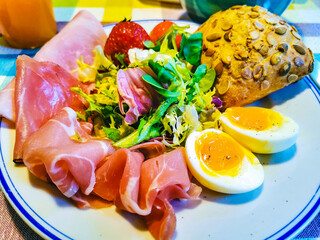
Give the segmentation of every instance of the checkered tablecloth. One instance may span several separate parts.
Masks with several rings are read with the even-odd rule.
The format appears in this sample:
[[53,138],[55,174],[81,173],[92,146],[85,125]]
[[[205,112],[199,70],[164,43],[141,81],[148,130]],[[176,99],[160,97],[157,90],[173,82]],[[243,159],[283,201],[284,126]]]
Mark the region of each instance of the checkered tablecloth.
[[[98,20],[105,24],[108,23],[121,21],[125,18],[134,20],[151,19],[180,19],[189,20],[188,16],[179,4],[164,3],[157,0],[122,0],[118,1],[112,0],[53,0],[55,16],[59,30],[80,10],[85,8],[96,16]],[[320,0],[294,0],[288,9],[283,13],[282,17],[295,26],[303,37],[303,41],[313,52],[316,60],[320,61]],[[42,239],[25,224],[5,199],[3,194],[0,190],[0,239]],[[4,39],[0,37],[0,90],[12,79],[16,72],[15,61],[19,54],[25,54],[30,56],[34,56],[38,49],[27,50],[15,49],[10,48],[6,43]],[[295,238],[298,239],[320,239],[320,214]]]

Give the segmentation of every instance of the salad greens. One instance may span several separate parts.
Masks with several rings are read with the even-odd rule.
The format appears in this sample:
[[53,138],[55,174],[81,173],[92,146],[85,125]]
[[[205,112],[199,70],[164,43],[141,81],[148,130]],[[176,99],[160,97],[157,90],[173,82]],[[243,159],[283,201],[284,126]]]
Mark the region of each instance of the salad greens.
[[180,48],[180,53],[179,51],[180,58],[182,58],[186,59],[187,62],[193,65],[198,65],[200,62],[201,53],[202,41],[202,33],[198,32],[198,33],[193,34],[188,37],[184,34],[183,35]]
[[114,144],[114,146],[119,147],[130,147],[135,145],[145,140],[152,139],[150,138],[158,137],[160,134],[160,128],[155,124],[160,123],[160,121],[161,117],[165,114],[170,105],[178,99],[175,98],[168,98],[160,104],[160,105],[157,109],[148,120],[147,120],[143,118],[140,122],[138,129],[129,135]]
[[[126,68],[127,66],[116,67],[109,59],[104,56],[102,48],[98,47],[94,50],[95,58],[93,65],[85,64],[81,58],[78,62],[78,71],[80,80],[84,83],[95,83],[95,90],[90,93],[84,93],[80,87],[71,88],[89,103],[84,115],[78,113],[79,119],[93,122],[95,135],[102,138],[106,137],[113,141],[115,147],[131,147],[143,141],[162,136],[164,144],[173,147],[181,145],[191,131],[217,126],[220,113],[215,107],[213,99],[215,92],[213,86],[215,78],[215,69],[207,69],[206,65],[200,65],[202,38],[202,33],[189,34],[186,30],[189,26],[183,27],[172,25],[165,35],[156,42],[147,41],[143,43],[150,50],[130,49],[129,56],[131,63],[128,67],[148,67],[153,71],[153,75],[143,75],[142,79],[153,87],[161,97],[160,105],[155,109],[151,109],[148,114],[139,118],[138,122],[129,126],[125,121],[119,109],[119,99],[117,89],[117,73],[120,68]],[[175,37],[179,33],[182,37],[179,52],[176,44]]]

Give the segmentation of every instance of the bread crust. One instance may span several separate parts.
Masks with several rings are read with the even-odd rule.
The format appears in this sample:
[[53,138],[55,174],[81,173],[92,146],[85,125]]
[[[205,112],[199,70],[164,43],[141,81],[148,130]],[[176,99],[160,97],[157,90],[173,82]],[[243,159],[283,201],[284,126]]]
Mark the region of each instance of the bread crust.
[[259,6],[251,7],[245,6],[235,6],[225,11],[221,11],[211,16],[206,22],[201,25],[197,31],[203,33],[203,41],[201,63],[215,69],[217,74],[217,78],[215,83],[216,95],[223,101],[223,109],[234,106],[242,106],[247,105],[299,80],[309,73],[313,71],[313,64],[314,60],[312,51],[305,46],[295,27],[290,25],[280,17]]

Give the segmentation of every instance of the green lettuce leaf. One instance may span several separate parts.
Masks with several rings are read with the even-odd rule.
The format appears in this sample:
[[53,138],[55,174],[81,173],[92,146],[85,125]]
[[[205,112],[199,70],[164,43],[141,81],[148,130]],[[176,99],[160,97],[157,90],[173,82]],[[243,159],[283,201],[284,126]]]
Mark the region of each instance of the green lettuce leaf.
[[196,66],[200,64],[202,41],[203,34],[200,32],[192,34],[188,38],[188,36],[184,34],[182,38],[180,48],[179,57],[186,60],[189,63]]

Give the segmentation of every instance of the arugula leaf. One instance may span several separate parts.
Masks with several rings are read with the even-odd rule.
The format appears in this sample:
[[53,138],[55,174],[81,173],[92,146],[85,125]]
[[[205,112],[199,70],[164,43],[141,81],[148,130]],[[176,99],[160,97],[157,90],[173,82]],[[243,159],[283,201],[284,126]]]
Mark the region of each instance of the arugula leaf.
[[181,94],[178,92],[172,92],[162,87],[162,85],[157,82],[152,76],[148,75],[144,75],[143,74],[142,79],[148,83],[152,86],[153,86],[156,91],[163,96],[167,98],[173,97],[177,97]]
[[151,49],[152,49],[157,46],[150,40],[146,40],[148,41],[144,41],[143,44],[146,48]]
[[162,102],[150,119],[144,124],[139,129],[139,131],[137,130],[132,133],[126,137],[113,144],[114,146],[123,148],[126,147],[130,147],[135,145],[143,141],[160,135],[156,130],[157,129],[154,125],[162,122],[159,121],[173,102],[177,101],[177,99],[175,98],[168,98]]
[[199,65],[196,69],[193,76],[193,80],[194,82],[198,82],[205,76],[207,72],[207,68],[205,64],[201,64],[203,65]]
[[171,81],[174,76],[174,75],[163,66],[160,64],[152,60],[149,60],[148,64],[149,66],[157,76],[159,80],[160,81],[164,83],[171,83]]
[[122,67],[123,67],[127,66],[124,60],[126,56],[125,54],[121,54],[117,53],[116,55],[115,53],[115,58],[119,61]]
[[140,121],[139,125],[137,130],[140,135],[142,131],[144,126],[146,125],[147,121],[145,118],[142,118]]
[[106,135],[110,140],[114,141],[114,142],[119,140],[120,138],[120,131],[118,129],[103,127],[103,129]]
[[211,68],[207,70],[205,75],[200,79],[199,83],[199,87],[201,91],[205,93],[211,89],[213,85],[215,80],[216,74],[215,70]]
[[81,114],[80,112],[76,112],[77,116],[77,118],[83,121],[87,121],[87,119],[85,114]]
[[202,40],[203,34],[199,32],[193,34],[188,37],[184,34],[183,35],[181,42],[180,48],[179,57],[183,59],[186,59],[187,62],[193,65],[199,65],[201,56]]
[[144,75],[142,76],[143,80],[147,82],[152,86],[155,88],[160,89],[164,87],[156,80],[151,76],[146,74],[147,75]]

